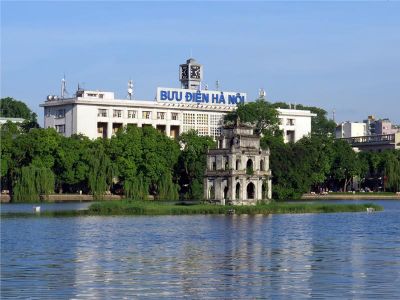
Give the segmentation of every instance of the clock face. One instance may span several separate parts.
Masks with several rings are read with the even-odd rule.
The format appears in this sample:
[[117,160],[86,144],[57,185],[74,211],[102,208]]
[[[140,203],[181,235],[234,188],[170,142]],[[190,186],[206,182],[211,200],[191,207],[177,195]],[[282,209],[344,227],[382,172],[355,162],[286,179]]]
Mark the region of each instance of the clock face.
[[190,78],[192,79],[196,79],[200,80],[201,79],[200,76],[201,78],[200,70],[200,66],[196,65],[192,65],[194,66],[190,66]]
[[186,65],[181,65],[180,68],[180,79],[188,79],[188,66]]

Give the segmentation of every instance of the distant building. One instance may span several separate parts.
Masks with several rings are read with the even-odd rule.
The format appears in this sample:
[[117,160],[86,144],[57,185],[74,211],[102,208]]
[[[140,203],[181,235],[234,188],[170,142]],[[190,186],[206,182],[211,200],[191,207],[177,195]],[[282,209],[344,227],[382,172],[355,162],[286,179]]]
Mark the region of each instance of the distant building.
[[367,135],[367,124],[364,123],[352,122],[347,121],[340,124],[336,127],[336,131],[335,134],[336,138],[348,138]]
[[373,115],[369,115],[366,120],[362,120],[364,121],[362,122],[366,124],[366,134],[364,135],[374,135],[376,133],[375,130],[375,121],[376,121],[374,116]]
[[8,122],[8,121],[14,123],[21,123],[25,121],[25,119],[21,118],[12,118],[4,117],[0,117],[0,126]]
[[400,132],[392,134],[377,135],[363,136],[353,137],[344,139],[352,146],[355,151],[375,151],[380,152],[386,150],[396,149],[400,149]]
[[279,114],[279,118],[280,122],[279,128],[283,131],[284,143],[292,142],[296,142],[302,138],[311,134],[311,118],[317,115],[307,110],[285,109],[278,108],[277,110]]
[[381,135],[392,134],[397,132],[397,129],[394,127],[389,119],[380,119],[376,121],[375,122],[375,134],[377,135]]
[[[131,100],[133,91],[131,81],[129,82],[128,95],[127,99],[116,99],[113,92],[78,90],[73,97],[68,98],[53,96],[48,96],[47,100],[39,106],[44,107],[44,128],[53,128],[62,135],[69,136],[76,134],[82,134],[92,139],[101,138],[111,138],[116,131],[125,126],[151,126],[173,138],[190,130],[197,130],[199,135],[217,137],[222,133],[223,119],[224,115],[236,109],[238,103],[246,102],[247,93],[221,91],[217,90],[212,91],[202,84],[203,72],[203,66],[199,64],[193,59],[189,59],[185,64],[179,65],[181,88],[157,88],[156,100],[145,101],[141,100]],[[284,133],[284,142],[295,142],[311,133],[311,118],[316,115],[307,110],[278,109],[280,121],[280,128]],[[61,89],[65,90],[65,80]]]
[[260,136],[253,134],[253,128],[247,126],[241,125],[232,127],[225,127],[222,134],[218,139],[217,149],[209,150],[207,156],[207,167],[204,179],[204,198],[209,201],[224,205],[227,204],[255,204],[258,200],[271,200],[271,171],[269,168],[269,150],[262,150],[260,146]]
[[400,126],[393,125],[391,121],[390,120],[386,118],[382,119],[375,119],[375,117],[371,115],[367,119],[363,121],[366,125],[367,126],[367,130],[366,135],[380,135],[393,134],[399,132],[400,132],[399,127]]

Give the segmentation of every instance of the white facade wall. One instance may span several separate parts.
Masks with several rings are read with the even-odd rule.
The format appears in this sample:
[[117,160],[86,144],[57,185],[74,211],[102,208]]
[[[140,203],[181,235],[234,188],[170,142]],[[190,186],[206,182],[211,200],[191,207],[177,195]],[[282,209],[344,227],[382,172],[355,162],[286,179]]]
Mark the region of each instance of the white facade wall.
[[339,124],[336,129],[336,138],[348,138],[367,135],[367,125],[366,123],[348,122],[342,122],[344,123]]
[[316,114],[309,113],[310,111],[290,109],[276,109],[279,113],[280,124],[279,128],[283,131],[284,139],[285,143],[290,142],[296,142],[302,138],[309,135],[311,132],[311,117],[316,116]]
[[[178,134],[194,129],[198,131],[200,135],[219,136],[221,132],[223,117],[227,112],[234,110],[235,106],[208,105],[189,103],[168,103],[152,101],[128,100],[113,99],[113,93],[84,91],[81,97],[67,99],[48,101],[41,105],[45,109],[44,128],[53,127],[61,134],[68,136],[75,134],[82,134],[92,139],[104,136],[99,127],[104,125],[106,129],[105,137],[111,137],[117,127],[132,124],[139,126],[149,125],[163,130],[167,136],[173,136],[179,130]],[[311,133],[311,117],[316,116],[308,111],[288,109],[278,109],[279,117],[281,121],[280,128],[284,133],[284,142],[295,142]],[[131,113],[135,111],[135,116]]]

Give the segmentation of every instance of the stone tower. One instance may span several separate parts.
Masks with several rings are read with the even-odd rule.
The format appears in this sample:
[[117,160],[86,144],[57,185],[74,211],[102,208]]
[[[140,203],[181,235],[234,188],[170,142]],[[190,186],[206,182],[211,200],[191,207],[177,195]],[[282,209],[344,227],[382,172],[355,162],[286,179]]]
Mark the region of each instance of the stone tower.
[[204,179],[204,198],[209,201],[221,204],[254,204],[258,201],[263,200],[267,201],[271,199],[271,172],[269,168],[269,150],[262,150],[260,147],[260,136],[253,134],[253,128],[245,125],[235,125],[237,126],[224,127],[222,135],[217,139],[218,145],[217,149],[209,150],[207,156],[207,167]]

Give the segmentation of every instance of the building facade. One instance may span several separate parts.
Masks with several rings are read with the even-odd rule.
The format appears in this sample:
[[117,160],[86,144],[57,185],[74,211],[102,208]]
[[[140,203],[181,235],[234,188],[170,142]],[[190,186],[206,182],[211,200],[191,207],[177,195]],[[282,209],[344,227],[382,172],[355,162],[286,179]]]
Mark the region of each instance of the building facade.
[[262,150],[260,146],[260,136],[253,134],[253,128],[242,125],[241,126],[225,127],[222,134],[217,140],[217,149],[209,150],[207,156],[207,167],[204,179],[204,198],[208,201],[224,205],[227,204],[254,204],[259,200],[269,201],[272,195],[271,184],[271,171],[269,167],[269,150]]
[[[68,137],[74,134],[82,134],[92,139],[101,138],[110,138],[116,131],[125,126],[151,126],[163,132],[168,136],[174,138],[182,133],[193,129],[198,131],[198,135],[207,135],[216,138],[221,134],[224,115],[236,108],[237,104],[246,102],[246,93],[219,91],[201,90],[201,81],[203,77],[203,67],[194,60],[190,59],[184,64],[180,65],[180,80],[183,88],[157,88],[156,100],[149,101],[139,100],[116,99],[113,92],[78,90],[74,96],[69,98],[48,96],[46,101],[39,106],[44,107],[44,128],[52,127],[61,134]],[[311,133],[311,117],[316,116],[309,111],[290,109],[278,109],[279,117],[281,121],[280,128],[284,133],[285,142],[294,142]]]
[[380,135],[374,134],[376,135],[363,136],[353,137],[344,139],[349,143],[356,152],[363,151],[371,151],[380,152],[386,150],[391,150],[400,149],[400,132],[397,133]]
[[347,121],[340,124],[336,127],[336,131],[335,134],[336,138],[348,138],[367,135],[367,124],[365,123],[355,122],[351,122]]
[[8,122],[15,123],[22,123],[26,120],[25,119],[21,118],[14,118],[4,117],[0,117],[0,126]]

